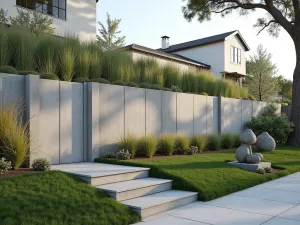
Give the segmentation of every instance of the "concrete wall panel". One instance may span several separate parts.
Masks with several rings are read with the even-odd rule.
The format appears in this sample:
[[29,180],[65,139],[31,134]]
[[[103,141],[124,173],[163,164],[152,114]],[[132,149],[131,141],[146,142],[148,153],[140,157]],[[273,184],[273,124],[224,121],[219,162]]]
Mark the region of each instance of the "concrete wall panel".
[[247,122],[251,121],[253,113],[253,105],[252,101],[248,100],[242,100],[242,130],[245,130],[247,128],[246,125]]
[[154,90],[148,90],[150,89],[146,90],[146,135],[153,135],[158,136],[162,134],[162,91]]
[[60,157],[59,148],[60,139],[59,134],[59,104],[60,100],[59,89],[59,81],[46,80],[40,79],[40,121],[39,126],[40,124],[39,131],[40,129],[39,140],[40,148],[38,152],[33,153],[36,158],[45,157],[49,159],[52,164],[60,164],[59,157]]
[[176,107],[177,103],[176,102],[177,97],[177,93],[163,91],[162,94],[162,132],[165,133],[175,133],[177,132],[176,123],[177,118]]
[[218,97],[208,97],[209,100],[211,98],[210,103],[212,100],[213,106],[213,117],[207,117],[210,118],[213,120],[213,134],[218,134],[219,132],[219,125],[221,121],[220,118],[219,113],[220,107],[219,103],[219,99]]
[[207,132],[207,119],[208,113],[207,96],[197,95],[195,95],[194,98],[194,133],[197,134],[206,134]]
[[194,95],[188,94],[178,93],[177,96],[177,133],[180,134],[184,134],[190,136],[192,136],[194,133]]
[[145,89],[135,88],[129,87],[125,87],[125,135],[131,134],[139,136],[144,136],[146,131],[145,124]]
[[99,102],[100,112],[99,117],[100,123],[99,132],[99,140],[100,156],[102,156],[108,152],[115,152],[118,148],[117,144],[124,135],[124,131],[125,127],[124,122],[124,105],[125,105],[124,101],[125,87],[119,86],[115,86],[104,84],[99,84]]
[[222,98],[221,101],[221,133],[240,133],[242,129],[242,101],[238,99],[234,99]]

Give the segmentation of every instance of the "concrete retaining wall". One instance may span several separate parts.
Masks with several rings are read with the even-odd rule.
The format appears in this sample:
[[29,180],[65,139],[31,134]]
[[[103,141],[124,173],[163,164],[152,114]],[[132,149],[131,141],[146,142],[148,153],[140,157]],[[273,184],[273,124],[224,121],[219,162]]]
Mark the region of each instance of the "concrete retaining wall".
[[118,149],[117,143],[128,134],[139,136],[150,135],[159,136],[165,133],[171,133],[184,134],[190,136],[196,134],[241,133],[245,128],[245,123],[255,116],[261,115],[269,103],[197,95],[119,86],[95,83],[71,83],[60,81],[43,80],[38,76],[31,75],[25,76],[6,75],[2,74],[0,78],[0,92],[3,96],[2,101],[4,105],[17,99],[24,99],[25,105],[25,111],[23,119],[29,120],[30,134],[32,139],[31,146],[32,152],[30,160],[40,157],[46,157],[54,164],[91,161],[100,156]]

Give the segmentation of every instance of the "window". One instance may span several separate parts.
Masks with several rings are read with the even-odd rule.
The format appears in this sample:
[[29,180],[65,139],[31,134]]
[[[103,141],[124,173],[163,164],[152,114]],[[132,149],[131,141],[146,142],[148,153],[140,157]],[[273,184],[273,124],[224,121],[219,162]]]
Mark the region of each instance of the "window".
[[30,9],[35,10],[41,13],[51,15],[51,16],[65,20],[66,20],[66,1],[68,0],[17,0],[17,5],[23,7]]
[[231,46],[231,63],[237,64],[241,64],[241,49]]

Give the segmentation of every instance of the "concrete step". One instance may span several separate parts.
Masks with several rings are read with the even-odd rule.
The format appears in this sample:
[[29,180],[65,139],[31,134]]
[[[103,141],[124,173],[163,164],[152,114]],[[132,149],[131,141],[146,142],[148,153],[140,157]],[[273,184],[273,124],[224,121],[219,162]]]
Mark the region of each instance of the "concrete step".
[[159,213],[172,209],[197,201],[197,197],[199,193],[174,190],[170,190],[168,191],[162,192],[133,199],[124,201],[122,201],[122,203],[128,206],[138,213],[142,218],[143,218]]
[[170,180],[151,178],[142,178],[144,179],[139,179],[122,182],[117,183],[98,186],[95,186],[98,188],[105,191],[112,197],[118,201],[122,201],[135,198],[152,194],[169,190],[172,188],[172,181]]
[[149,176],[149,168],[135,167],[115,165],[110,164],[96,163],[72,163],[74,164],[69,164],[53,166],[51,170],[58,170],[78,176],[92,186],[96,186],[120,182],[137,179],[144,178]]

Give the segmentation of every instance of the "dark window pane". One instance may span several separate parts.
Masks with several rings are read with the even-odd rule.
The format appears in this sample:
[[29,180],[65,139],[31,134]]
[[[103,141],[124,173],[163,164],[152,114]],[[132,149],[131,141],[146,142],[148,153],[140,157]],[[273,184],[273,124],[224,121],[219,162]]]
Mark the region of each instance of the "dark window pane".
[[52,13],[53,11],[53,16],[58,18],[59,16],[59,12],[58,8],[54,7],[53,6]]
[[60,6],[59,5],[58,2],[60,1],[58,0],[52,0],[52,5],[56,7]]
[[62,19],[66,19],[66,17],[65,10],[61,9],[59,9],[59,18]]
[[66,1],[64,0],[59,0],[59,8],[64,9],[66,9]]

